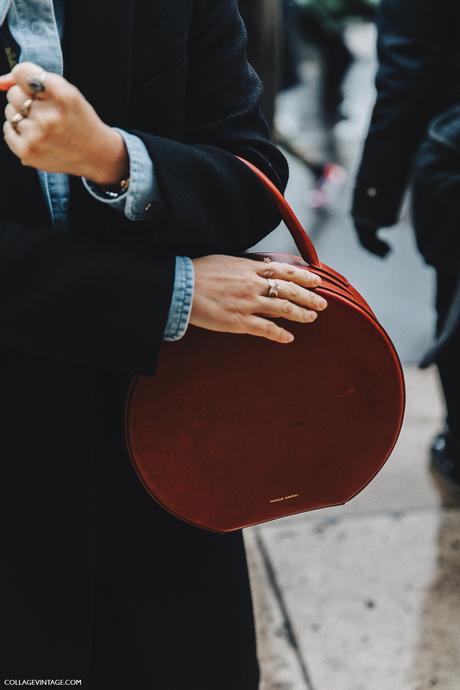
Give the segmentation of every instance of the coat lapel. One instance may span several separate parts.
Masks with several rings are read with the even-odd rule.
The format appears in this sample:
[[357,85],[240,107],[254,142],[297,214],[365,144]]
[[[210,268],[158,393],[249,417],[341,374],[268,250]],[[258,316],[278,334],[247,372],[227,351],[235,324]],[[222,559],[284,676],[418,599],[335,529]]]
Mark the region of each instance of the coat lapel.
[[[66,78],[80,90],[106,124],[126,128],[130,103],[133,20],[133,0],[76,0],[66,3],[64,38],[64,73]],[[81,218],[93,218],[97,227],[101,226],[101,204],[90,196],[78,178],[70,177],[71,202],[69,222],[70,228],[76,231],[94,233],[94,228],[85,228],[81,222]]]
[[133,0],[77,0],[66,3],[64,46],[65,77],[78,87],[93,106],[101,118],[109,125],[125,126],[127,121],[131,75],[133,21]]

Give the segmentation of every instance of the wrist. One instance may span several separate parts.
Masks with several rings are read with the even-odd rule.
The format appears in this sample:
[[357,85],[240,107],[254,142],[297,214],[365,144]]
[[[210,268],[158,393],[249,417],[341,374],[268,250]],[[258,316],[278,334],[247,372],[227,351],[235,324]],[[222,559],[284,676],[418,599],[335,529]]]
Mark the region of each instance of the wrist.
[[83,176],[98,186],[107,187],[112,187],[119,186],[121,181],[129,178],[130,165],[128,152],[122,136],[115,130],[107,125],[103,125],[103,129],[98,139],[98,145],[96,150],[94,150],[94,161],[91,162]]

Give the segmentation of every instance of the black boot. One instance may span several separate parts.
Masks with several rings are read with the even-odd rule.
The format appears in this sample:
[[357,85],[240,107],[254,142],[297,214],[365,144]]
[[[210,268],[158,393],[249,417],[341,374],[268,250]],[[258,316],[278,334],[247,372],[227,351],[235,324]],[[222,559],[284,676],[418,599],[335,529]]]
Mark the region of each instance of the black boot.
[[432,471],[436,478],[441,480],[447,487],[460,493],[460,441],[452,435],[450,431],[447,430],[438,434],[434,439],[431,448],[431,459],[430,466]]

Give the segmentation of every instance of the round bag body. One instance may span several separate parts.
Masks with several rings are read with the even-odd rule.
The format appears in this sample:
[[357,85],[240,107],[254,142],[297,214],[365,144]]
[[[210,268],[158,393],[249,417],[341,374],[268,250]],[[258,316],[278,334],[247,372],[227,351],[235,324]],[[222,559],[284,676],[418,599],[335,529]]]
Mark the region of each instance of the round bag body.
[[309,238],[278,189],[252,164],[242,161],[252,168],[272,197],[295,240],[302,257],[279,254],[251,254],[252,259],[280,261],[305,268],[322,276],[322,285],[315,290],[328,301],[328,307],[313,324],[288,323],[295,340],[287,346],[252,336],[218,333],[190,327],[181,341],[163,344],[156,377],[135,377],[130,388],[126,411],[126,439],[132,462],[145,488],[158,503],[179,518],[201,528],[219,532],[227,532],[294,514],[348,502],[372,480],[390,456],[402,426],[405,400],[404,377],[394,345],[361,295],[338,273],[321,263]]

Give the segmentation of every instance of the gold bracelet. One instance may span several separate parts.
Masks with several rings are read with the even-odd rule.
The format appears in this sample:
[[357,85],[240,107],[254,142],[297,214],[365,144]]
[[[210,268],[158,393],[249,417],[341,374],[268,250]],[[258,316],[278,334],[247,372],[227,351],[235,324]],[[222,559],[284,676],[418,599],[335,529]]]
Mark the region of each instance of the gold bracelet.
[[97,188],[97,193],[101,194],[107,198],[112,200],[117,198],[128,191],[130,182],[130,178],[122,179],[118,184],[119,189],[116,192],[112,187],[112,189],[98,185],[93,183],[93,186]]
[[130,178],[127,178],[120,181],[120,189],[121,193],[124,193],[128,191],[130,182]]

